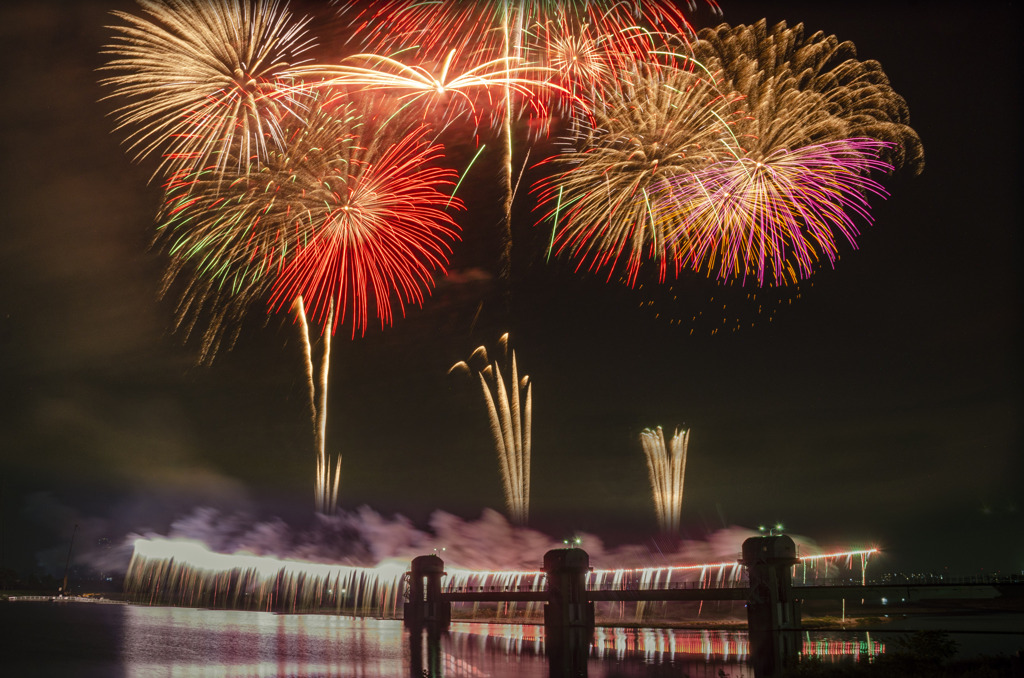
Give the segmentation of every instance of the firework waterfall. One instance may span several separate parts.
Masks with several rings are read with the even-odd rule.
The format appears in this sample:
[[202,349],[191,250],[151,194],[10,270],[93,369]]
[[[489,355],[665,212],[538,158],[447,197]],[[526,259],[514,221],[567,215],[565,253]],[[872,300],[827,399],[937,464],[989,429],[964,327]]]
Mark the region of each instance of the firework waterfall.
[[647,462],[654,503],[660,530],[665,534],[678,534],[679,530],[689,432],[688,430],[676,431],[672,439],[670,453],[666,448],[664,435],[661,426],[654,430],[645,429],[640,436]]

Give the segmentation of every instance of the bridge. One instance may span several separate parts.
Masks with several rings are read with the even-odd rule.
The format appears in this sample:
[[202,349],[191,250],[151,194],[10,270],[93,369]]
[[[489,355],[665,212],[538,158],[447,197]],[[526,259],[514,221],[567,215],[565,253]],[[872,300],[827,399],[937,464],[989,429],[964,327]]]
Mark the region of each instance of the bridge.
[[783,535],[751,538],[743,542],[741,564],[747,571],[746,581],[721,582],[717,585],[631,586],[588,588],[589,555],[580,548],[550,550],[544,557],[544,588],[509,586],[443,588],[441,578],[445,575],[444,562],[434,554],[413,559],[406,589],[404,624],[414,631],[440,632],[449,627],[452,603],[519,602],[544,603],[545,640],[553,675],[585,676],[587,655],[594,628],[594,603],[601,602],[745,601],[747,609],[750,658],[756,678],[770,678],[797,661],[801,638],[801,601],[863,599],[900,601],[1024,599],[1024,582],[972,581],[901,584],[867,584],[862,575],[862,584],[853,586],[847,581],[823,585],[800,585],[793,582],[793,568],[800,562],[793,539]]

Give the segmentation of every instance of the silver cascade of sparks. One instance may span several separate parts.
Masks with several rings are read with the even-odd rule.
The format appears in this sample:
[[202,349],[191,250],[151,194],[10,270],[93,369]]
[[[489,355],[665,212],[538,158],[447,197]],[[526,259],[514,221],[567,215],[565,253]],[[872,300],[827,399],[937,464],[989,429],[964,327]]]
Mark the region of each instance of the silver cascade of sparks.
[[646,458],[659,527],[663,534],[677,535],[679,531],[681,508],[684,486],[684,478],[689,435],[689,430],[676,431],[671,442],[671,450],[667,449],[662,429],[659,425],[656,429],[646,429],[639,435]]
[[480,355],[486,366],[476,371],[484,397],[500,466],[508,516],[513,523],[523,525],[527,524],[529,513],[532,404],[532,384],[527,374],[519,377],[514,351],[508,351],[508,333],[500,338],[499,342],[510,361],[511,371],[510,380],[507,384],[497,360],[490,364],[485,346],[478,347],[471,355],[469,361],[458,361],[449,372],[459,369],[474,371],[469,365]]

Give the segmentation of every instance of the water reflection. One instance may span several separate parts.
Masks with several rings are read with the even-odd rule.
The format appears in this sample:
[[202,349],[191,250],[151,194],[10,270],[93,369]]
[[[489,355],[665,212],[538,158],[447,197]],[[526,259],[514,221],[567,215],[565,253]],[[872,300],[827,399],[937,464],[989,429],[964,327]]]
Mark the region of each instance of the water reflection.
[[322,615],[278,615],[267,613],[171,608],[129,607],[125,626],[123,651],[128,677],[159,676],[169,678],[252,678],[268,676],[325,677],[362,676],[366,678],[391,678],[402,675],[408,659],[400,623],[380,620],[347,618]]
[[[720,671],[734,678],[753,676],[748,664],[746,634],[742,631],[622,628],[598,628],[592,633],[563,638],[561,643],[546,642],[542,625],[454,622],[448,633],[407,633],[399,621],[320,615],[284,615],[272,613],[123,605],[0,603],[0,622],[5,630],[3,667],[12,675],[93,677],[98,678],[349,678],[541,678],[555,676],[602,678],[676,676],[719,676]],[[883,650],[880,644],[853,634],[806,634],[804,653],[826,656],[869,657]]]

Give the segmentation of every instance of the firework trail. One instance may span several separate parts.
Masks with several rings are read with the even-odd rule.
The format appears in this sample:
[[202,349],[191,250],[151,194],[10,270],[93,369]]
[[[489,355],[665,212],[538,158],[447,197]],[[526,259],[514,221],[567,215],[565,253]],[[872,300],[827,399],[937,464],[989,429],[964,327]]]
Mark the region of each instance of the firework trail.
[[[526,525],[529,514],[532,414],[532,384],[526,374],[519,379],[515,353],[511,351],[511,376],[507,385],[498,361],[489,364],[486,348],[482,345],[474,351],[469,360],[456,363],[449,372],[457,370],[476,371],[487,407],[490,425],[498,456],[509,519],[517,525]],[[499,342],[508,358],[508,333],[500,338]],[[479,356],[486,365],[481,369],[471,368],[470,364]]]
[[[337,458],[332,475],[331,460],[325,449],[330,340],[339,323],[351,320],[353,338],[357,331],[365,332],[371,304],[382,326],[392,323],[394,304],[404,313],[406,303],[422,304],[426,290],[432,289],[434,272],[443,272],[450,240],[457,238],[457,227],[445,209],[462,207],[459,201],[441,191],[454,183],[453,173],[428,166],[441,155],[441,148],[424,140],[425,132],[421,128],[391,142],[387,131],[376,128],[357,135],[353,143],[331,158],[331,169],[318,185],[302,184],[305,202],[301,219],[309,234],[279,271],[270,296],[270,304],[283,307],[295,299],[303,333],[317,448],[315,501],[318,512],[335,513],[340,482],[341,454]],[[320,399],[317,405],[306,314],[322,322],[324,347],[319,382]],[[295,210],[283,213],[295,217]]]
[[640,438],[646,458],[659,527],[663,533],[675,535],[679,533],[681,506],[683,496],[685,468],[689,435],[689,430],[676,431],[671,442],[671,452],[667,451],[662,427],[652,430],[647,428],[641,433]]
[[714,78],[699,71],[661,68],[623,78],[616,89],[605,93],[605,106],[594,109],[594,126],[578,136],[572,149],[548,159],[555,171],[535,186],[544,220],[553,221],[553,250],[570,255],[579,266],[595,270],[607,269],[609,278],[622,263],[632,284],[644,259],[656,261],[662,280],[671,264],[677,272],[681,262],[668,224],[660,218],[653,202],[657,196],[670,196],[669,189],[677,180],[715,162],[736,157],[739,145],[731,128],[741,115],[736,97],[722,91]]
[[822,254],[833,266],[838,256],[837,237],[841,237],[855,248],[859,229],[851,214],[872,223],[867,195],[888,196],[884,188],[866,175],[871,171],[889,172],[892,166],[878,159],[890,144],[864,138],[842,140],[800,147],[792,151],[779,149],[756,160],[746,157],[722,161],[693,174],[681,176],[673,182],[664,203],[659,202],[659,220],[671,223],[678,253],[693,270],[704,270],[723,281],[734,277],[753,278],[763,286],[768,269],[775,284],[784,284],[809,276]]
[[307,94],[280,77],[313,44],[304,31],[309,19],[297,19],[277,0],[137,0],[147,19],[122,12],[112,12],[125,24],[111,27],[115,34],[103,53],[112,57],[101,70],[114,72],[100,82],[114,89],[109,97],[123,97],[129,101],[114,112],[117,129],[135,128],[126,135],[129,148],[138,160],[156,152],[163,156],[157,172],[173,173],[212,165],[223,171],[233,159],[237,169],[247,169],[252,158],[262,158],[285,145],[284,123],[304,117]]

